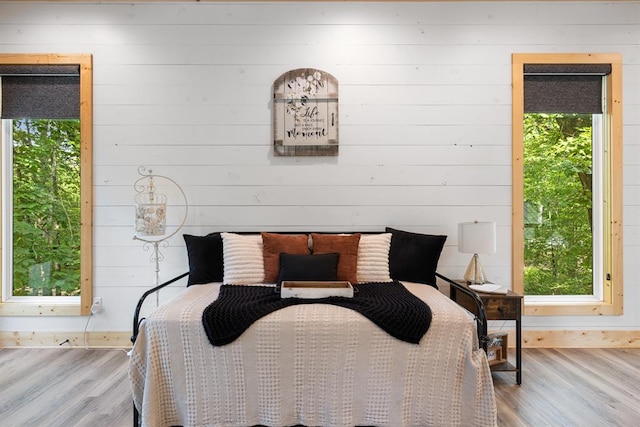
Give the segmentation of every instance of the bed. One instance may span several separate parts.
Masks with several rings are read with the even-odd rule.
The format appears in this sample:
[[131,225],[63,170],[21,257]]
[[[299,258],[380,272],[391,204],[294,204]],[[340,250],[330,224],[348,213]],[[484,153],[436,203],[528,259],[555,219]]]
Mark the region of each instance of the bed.
[[[388,228],[381,233],[309,234],[292,245],[292,235],[276,233],[215,233],[205,236],[185,236],[189,258],[189,271],[163,284],[160,288],[187,277],[189,287],[143,320],[139,319],[140,308],[145,298],[158,289],[151,289],[142,296],[134,315],[134,330],[129,372],[134,404],[134,424],[146,426],[359,426],[495,426],[497,415],[493,385],[485,351],[486,324],[481,301],[470,294],[478,303],[475,315],[460,307],[436,288],[436,277],[449,280],[435,272],[444,241],[443,236],[422,235]],[[284,280],[310,280],[305,275],[316,268],[309,263],[297,271],[301,261],[317,263],[322,253],[339,255],[333,269],[338,280],[350,276],[356,290],[379,283],[408,293],[431,312],[427,331],[416,344],[395,337],[358,311],[331,303],[295,303],[261,316],[235,339],[218,345],[203,325],[206,314],[226,291],[258,287],[277,293],[277,284]],[[280,253],[298,252],[293,265],[282,262]]]

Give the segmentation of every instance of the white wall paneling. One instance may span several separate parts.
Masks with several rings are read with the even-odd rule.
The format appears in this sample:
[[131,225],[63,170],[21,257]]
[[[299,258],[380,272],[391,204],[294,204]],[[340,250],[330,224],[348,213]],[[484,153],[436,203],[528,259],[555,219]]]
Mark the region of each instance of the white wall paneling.
[[[457,221],[492,220],[498,223],[498,253],[483,257],[488,276],[500,282],[510,278],[511,180],[511,53],[517,52],[621,52],[624,60],[624,206],[625,314],[621,316],[525,318],[524,329],[640,329],[640,263],[640,91],[640,2],[373,2],[227,3],[207,2],[109,3],[0,1],[0,51],[10,53],[92,53],[94,60],[94,295],[103,298],[104,312],[92,318],[89,331],[129,331],[136,298],[153,283],[153,264],[139,242],[132,240],[133,186],[140,164],[177,181],[185,190],[190,206],[184,233],[199,234],[223,230],[381,230],[387,225],[414,231],[449,235],[441,260],[441,272],[460,277],[469,259],[457,251]],[[283,72],[300,67],[315,67],[331,73],[339,80],[340,155],[332,158],[274,158],[271,123],[273,80]],[[2,318],[0,331],[82,331],[86,318]],[[187,261],[182,236],[170,238],[161,267],[161,280],[186,271]],[[179,221],[179,206],[170,206],[169,224]],[[160,295],[163,302],[181,289],[182,283]]]

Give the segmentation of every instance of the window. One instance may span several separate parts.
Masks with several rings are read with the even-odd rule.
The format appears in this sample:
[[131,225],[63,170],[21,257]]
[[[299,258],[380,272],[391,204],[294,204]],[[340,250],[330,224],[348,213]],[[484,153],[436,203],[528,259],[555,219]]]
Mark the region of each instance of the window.
[[512,60],[513,96],[513,193],[512,278],[514,290],[525,295],[525,314],[622,314],[622,165],[621,56],[617,54],[514,54]]
[[2,279],[0,315],[89,315],[92,298],[92,60],[90,55],[36,55],[0,54],[0,107],[2,155],[1,169],[2,205],[2,261],[0,273]]

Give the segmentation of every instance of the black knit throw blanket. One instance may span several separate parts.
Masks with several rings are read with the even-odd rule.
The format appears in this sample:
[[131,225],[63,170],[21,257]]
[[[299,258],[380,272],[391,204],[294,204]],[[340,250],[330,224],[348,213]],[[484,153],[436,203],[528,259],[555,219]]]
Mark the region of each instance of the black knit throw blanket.
[[337,305],[357,311],[394,337],[407,342],[417,344],[427,331],[431,322],[432,314],[428,305],[410,292],[398,281],[388,283],[373,283],[354,285],[355,294],[353,298],[335,297],[316,299],[282,298],[272,287],[254,286],[222,285],[218,298],[204,310],[202,319],[206,335],[213,346],[221,346],[232,342],[237,338],[256,321],[266,315],[279,309],[296,304],[307,304],[320,303]]

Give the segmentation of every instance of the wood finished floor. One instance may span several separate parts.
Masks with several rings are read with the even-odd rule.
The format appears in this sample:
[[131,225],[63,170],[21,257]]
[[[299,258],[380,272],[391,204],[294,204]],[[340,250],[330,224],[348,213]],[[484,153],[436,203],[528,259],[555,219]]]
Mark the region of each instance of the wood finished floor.
[[[640,426],[640,349],[523,349],[523,385],[517,386],[514,373],[495,373],[493,377],[498,405],[498,426],[574,426],[578,427],[615,426]],[[131,426],[132,413],[127,370],[128,356],[121,350],[47,349],[0,349],[0,427],[14,427]]]

